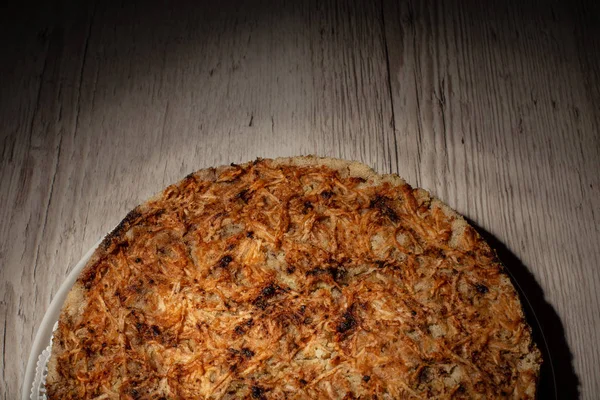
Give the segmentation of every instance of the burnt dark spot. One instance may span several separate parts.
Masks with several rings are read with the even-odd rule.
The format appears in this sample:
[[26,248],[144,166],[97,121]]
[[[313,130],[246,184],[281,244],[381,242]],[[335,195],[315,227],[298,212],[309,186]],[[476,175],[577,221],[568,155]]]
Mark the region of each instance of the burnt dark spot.
[[417,312],[413,310],[411,310],[411,314],[412,316],[416,316],[417,314]]
[[304,313],[306,310],[306,305],[301,305],[303,306],[300,306],[299,310],[301,314],[305,314]]
[[102,348],[105,348],[107,345],[107,343],[105,342],[102,343]]
[[254,384],[251,388],[252,397],[255,399],[265,399],[265,394],[264,396],[265,389],[259,386],[255,385]]
[[152,334],[155,336],[159,336],[161,332],[160,333],[160,329],[157,325],[153,325],[151,326]]
[[312,323],[313,321],[314,320],[310,317],[305,317],[303,321],[303,324],[308,325]]
[[289,266],[286,268],[286,272],[289,274],[290,274],[294,273],[296,269],[295,268],[294,266]]
[[249,201],[252,195],[252,194],[248,189],[244,189],[237,193],[235,197],[236,199],[240,199],[246,203]]
[[345,269],[338,267],[329,267],[327,270],[334,280],[334,281],[338,282],[344,279],[346,275],[346,273]]
[[265,297],[271,297],[276,293],[277,287],[275,286],[272,283],[270,284],[262,290],[261,295]]
[[229,366],[229,370],[230,372],[234,372],[236,371],[238,367],[237,364],[233,364]]
[[253,319],[249,319],[249,320],[242,324],[238,325],[234,328],[234,332],[239,335],[241,335],[245,334],[247,329],[251,328],[254,324],[254,323]]
[[476,282],[475,287],[478,293],[483,294],[489,293],[487,292],[489,291],[488,287],[482,284],[477,283]]
[[313,210],[314,208],[311,202],[310,201],[306,201],[302,204],[304,205],[303,214],[306,214],[309,210]]
[[323,191],[322,193],[321,191],[321,196],[325,199],[329,199],[335,194],[331,191]]
[[235,243],[233,243],[227,246],[227,250],[230,251],[234,249],[235,247]]
[[364,375],[362,378],[363,381],[365,382],[369,382],[371,378],[369,375]]
[[134,284],[133,284],[127,289],[138,294],[141,294],[143,291],[143,280],[142,282]]
[[263,310],[264,310],[267,308],[268,304],[264,298],[259,296],[256,300],[255,298],[254,305],[257,307]]
[[136,263],[141,263],[142,259],[140,257],[136,257],[135,260]]
[[460,385],[459,386],[456,392],[456,393],[463,394],[467,391],[466,390],[465,388],[462,384]]
[[149,282],[149,284],[153,284],[156,282],[152,279],[150,279]]
[[234,332],[239,335],[243,335],[245,332],[244,328],[242,326],[238,325],[234,328]]
[[301,378],[300,380],[299,378],[299,383],[303,385],[306,385],[308,383],[305,379]]
[[382,215],[389,219],[393,222],[398,222],[399,220],[397,214],[388,204],[389,199],[383,196],[377,195],[370,203],[370,208],[378,209]]
[[344,318],[336,328],[339,333],[344,333],[351,329],[354,325],[355,324],[354,320],[349,317],[344,317]]
[[246,237],[248,238],[252,238],[254,237],[254,233],[253,231],[249,231],[246,233]]
[[143,323],[139,322],[136,323],[136,328],[139,332],[140,331],[145,328],[145,325]]
[[335,266],[323,268],[318,267],[314,268],[306,272],[306,276],[314,276],[329,275],[334,281],[338,283],[346,276],[346,272],[343,268]]
[[260,295],[254,300],[253,304],[257,307],[264,310],[268,305],[267,300],[275,295],[279,287],[271,282],[269,285],[262,289]]
[[232,355],[237,355],[241,352],[239,350],[232,348],[228,348],[228,352]]
[[250,349],[246,347],[245,347],[241,349],[241,352],[244,357],[249,358],[253,357],[255,354],[255,352]]
[[89,273],[84,273],[82,280],[86,289],[90,289],[96,277],[96,271],[97,270],[93,269],[88,272]]
[[133,397],[136,398],[139,396],[139,393],[137,389],[133,388],[130,392]]
[[433,375],[428,367],[423,367],[419,373],[418,378],[419,383],[430,383],[433,379]]
[[225,268],[232,262],[233,258],[229,255],[225,255],[219,260],[218,265],[221,268]]
[[306,272],[306,276],[315,276],[326,273],[325,269],[317,267]]
[[339,323],[336,328],[337,332],[341,334],[346,334],[351,330],[356,327],[357,323],[355,318],[351,311],[352,310],[347,310],[343,315],[340,322]]

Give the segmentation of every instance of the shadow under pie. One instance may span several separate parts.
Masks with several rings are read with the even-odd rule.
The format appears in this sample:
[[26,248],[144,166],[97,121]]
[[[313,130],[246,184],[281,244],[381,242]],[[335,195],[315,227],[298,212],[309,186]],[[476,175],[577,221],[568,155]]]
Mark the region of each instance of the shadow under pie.
[[491,233],[480,227],[471,220],[467,219],[468,223],[475,228],[486,242],[494,249],[508,274],[520,297],[527,321],[532,329],[532,336],[543,356],[543,361],[540,371],[537,395],[538,399],[579,399],[579,380],[574,370],[573,363],[573,357],[566,340],[563,324],[552,305],[546,301],[543,291],[533,275],[515,254],[510,251],[506,246]]

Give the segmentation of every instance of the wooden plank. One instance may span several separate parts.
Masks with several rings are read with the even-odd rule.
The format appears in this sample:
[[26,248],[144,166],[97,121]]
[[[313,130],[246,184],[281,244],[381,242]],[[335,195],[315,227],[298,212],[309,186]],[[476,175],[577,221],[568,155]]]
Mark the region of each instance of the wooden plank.
[[[412,181],[428,189],[497,238],[533,275],[520,271],[534,295],[545,295],[545,299],[533,298],[555,361],[561,398],[576,398],[577,380],[571,368],[578,374],[583,398],[591,398],[600,391],[596,377],[600,375],[599,327],[598,266],[600,259],[598,227],[598,171],[600,155],[597,102],[585,92],[593,90],[586,86],[591,73],[573,66],[586,49],[570,28],[579,25],[582,16],[570,7],[557,3],[542,8],[529,2],[470,3],[461,7],[442,1],[385,2],[385,22],[389,53],[397,142],[406,144],[406,152],[399,151],[401,172],[405,165]],[[575,357],[571,362],[567,342]]]

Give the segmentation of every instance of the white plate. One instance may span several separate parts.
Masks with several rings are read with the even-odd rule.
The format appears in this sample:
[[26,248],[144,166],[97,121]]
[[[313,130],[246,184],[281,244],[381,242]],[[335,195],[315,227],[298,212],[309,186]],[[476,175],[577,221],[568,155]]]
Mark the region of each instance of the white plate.
[[[38,399],[41,381],[40,377],[45,367],[45,362],[43,362],[42,370],[36,371],[37,362],[40,357],[46,357],[47,362],[47,354],[42,354],[46,349],[50,345],[54,327],[59,317],[61,310],[63,304],[69,291],[87,262],[91,257],[95,250],[101,242],[101,239],[92,247],[74,267],[58,290],[43,318],[34,340],[27,364],[21,399],[23,400]],[[39,376],[36,382],[36,372]],[[33,387],[35,381],[37,387]]]

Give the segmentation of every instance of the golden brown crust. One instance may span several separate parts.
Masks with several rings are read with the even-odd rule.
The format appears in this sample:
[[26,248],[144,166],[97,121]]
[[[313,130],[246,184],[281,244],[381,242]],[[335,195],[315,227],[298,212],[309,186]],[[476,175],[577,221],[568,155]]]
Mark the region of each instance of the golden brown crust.
[[395,175],[378,175],[363,164],[311,156],[270,160],[197,171],[132,211],[98,248],[66,300],[55,335],[47,382],[49,398],[324,398],[534,398],[541,357],[533,342],[515,291],[492,250],[458,214],[422,189],[413,189]]

